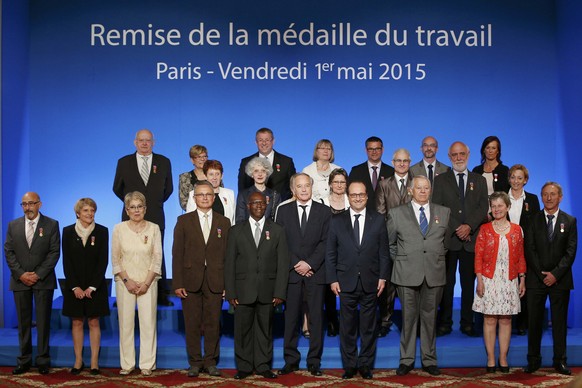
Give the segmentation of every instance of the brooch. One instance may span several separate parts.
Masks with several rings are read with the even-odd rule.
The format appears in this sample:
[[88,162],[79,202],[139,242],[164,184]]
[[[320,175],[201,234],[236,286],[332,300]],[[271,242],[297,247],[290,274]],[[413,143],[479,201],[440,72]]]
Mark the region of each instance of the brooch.
[[474,183],[473,182],[469,182],[470,190],[473,191],[474,189]]
[[148,240],[148,236],[146,234],[144,237],[144,244],[147,244]]
[[526,201],[524,204],[525,206],[525,210],[526,212],[529,211],[529,205]]
[[157,172],[157,166],[155,165],[153,165],[153,173],[156,174]]
[[222,237],[222,232],[221,228],[217,228],[217,237],[220,238]]
[[496,172],[494,175],[493,173],[494,181],[494,182],[498,182],[498,175]]
[[226,197],[223,197],[224,204],[227,205],[228,205],[228,202]]
[[95,244],[95,236],[91,236],[91,246],[94,246]]

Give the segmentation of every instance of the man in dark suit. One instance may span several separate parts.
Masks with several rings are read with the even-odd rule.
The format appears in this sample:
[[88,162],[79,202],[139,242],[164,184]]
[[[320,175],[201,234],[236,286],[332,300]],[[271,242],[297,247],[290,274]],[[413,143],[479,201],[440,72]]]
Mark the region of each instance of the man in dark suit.
[[435,177],[450,170],[450,167],[442,163],[435,158],[438,150],[438,141],[433,136],[427,136],[422,141],[420,148],[424,158],[419,162],[410,167],[410,171],[413,176],[417,176],[420,175],[428,177],[434,192],[434,177]]
[[[122,202],[127,193],[137,191],[145,195],[148,208],[145,219],[158,225],[162,234],[162,245],[164,240],[165,220],[163,205],[173,192],[171,165],[170,160],[162,155],[153,153],[154,139],[152,132],[146,129],[142,129],[136,133],[134,142],[137,152],[123,157],[118,160],[113,186],[113,191]],[[162,278],[158,283],[158,304],[168,306],[174,305],[168,299],[167,294],[165,260],[163,256],[162,269]],[[122,208],[122,220],[127,220],[128,216],[124,208]]]
[[[392,162],[395,171],[394,175],[380,181],[376,190],[376,211],[387,218],[389,210],[396,207],[410,202],[412,198],[410,190],[412,183],[412,177],[409,173],[410,161],[410,154],[408,150],[402,148],[395,151],[393,155]],[[380,320],[380,326],[378,332],[378,337],[385,337],[388,333],[392,324],[392,317],[394,310],[394,304],[396,293],[396,289],[392,283],[388,282],[383,292],[380,296],[378,300]]]
[[[173,285],[175,294],[181,299],[184,318],[189,367],[188,377],[197,377],[203,369],[213,376],[221,376],[220,372],[216,367],[220,351],[220,317],[222,309],[222,299],[224,288],[224,259],[230,222],[227,218],[211,210],[215,197],[213,186],[207,181],[199,181],[194,188],[194,196],[197,209],[178,218],[174,231],[173,254]],[[202,326],[204,331],[204,358],[201,351],[201,338]]]
[[375,198],[375,194],[378,183],[387,178],[394,175],[394,169],[381,161],[384,149],[382,140],[376,136],[372,136],[366,140],[365,145],[368,158],[366,162],[352,167],[349,176],[349,181],[359,181],[365,184],[367,196],[367,204],[368,210],[375,211],[376,203]]
[[405,375],[413,369],[416,356],[416,345],[417,331],[420,317],[421,357],[423,370],[432,375],[439,375],[440,371],[437,366],[436,339],[436,318],[438,308],[446,282],[445,245],[451,211],[445,207],[429,202],[431,191],[430,181],[425,176],[417,176],[413,178],[411,191],[413,199],[410,203],[389,210],[387,224],[391,257],[393,264],[391,281],[397,288],[402,307],[403,320],[400,343],[400,364],[396,375]]
[[33,310],[33,298],[36,316],[37,346],[36,364],[41,374],[48,374],[50,365],[49,340],[53,294],[57,284],[54,269],[60,255],[60,236],[59,225],[57,221],[43,215],[39,211],[42,205],[39,195],[34,192],[27,192],[22,198],[21,204],[25,216],[9,222],[4,248],[6,260],[11,273],[10,288],[14,293],[14,297],[17,313],[20,351],[20,355],[17,359],[17,367],[11,372],[16,375],[24,373],[30,369],[32,362],[32,341],[31,334]]
[[256,141],[258,152],[242,159],[240,164],[238,178],[238,191],[241,192],[254,184],[253,179],[245,173],[245,169],[248,162],[255,157],[259,156],[267,158],[273,168],[273,172],[269,177],[267,183],[267,187],[272,189],[279,193],[282,201],[291,198],[291,193],[289,185],[291,176],[296,173],[293,159],[274,150],[273,148],[275,141],[274,135],[271,129],[267,128],[262,128],[256,131]]
[[225,297],[234,309],[234,325],[235,359],[237,370],[234,379],[244,379],[254,371],[265,378],[274,378],[278,376],[271,371],[273,348],[272,325],[274,308],[285,301],[289,269],[289,252],[283,228],[265,217],[266,199],[264,195],[258,192],[254,192],[249,195],[248,204],[250,219],[235,225],[229,232],[225,262]]
[[546,182],[542,188],[541,195],[544,209],[530,218],[525,235],[525,251],[527,263],[526,292],[528,307],[528,319],[529,323],[527,365],[524,372],[533,373],[541,367],[541,349],[542,327],[546,301],[549,295],[552,326],[553,348],[553,366],[558,373],[570,375],[572,371],[567,367],[566,348],[567,322],[570,291],[573,287],[572,266],[575,258],[577,247],[577,222],[576,218],[560,210],[559,206],[564,195],[561,186],[555,182]]
[[[351,379],[358,371],[364,379],[371,379],[376,346],[376,315],[377,297],[381,294],[390,275],[390,261],[386,226],[383,216],[372,210],[366,210],[367,197],[365,183],[352,181],[348,188],[350,210],[333,216],[330,222],[326,253],[326,277],[331,289],[340,299],[340,350],[344,370],[343,379]],[[361,347],[358,355],[357,342],[358,330],[361,338]]]
[[474,324],[472,307],[475,287],[474,260],[474,251],[475,241],[481,224],[487,220],[488,200],[486,181],[484,177],[468,171],[467,166],[470,154],[469,148],[462,142],[456,141],[449,147],[449,156],[453,169],[435,177],[435,181],[432,202],[450,208],[451,212],[451,231],[447,237],[447,243],[448,249],[446,266],[447,270],[446,283],[440,308],[437,332],[437,336],[448,335],[452,330],[453,298],[456,279],[457,263],[459,267],[459,276],[461,284],[461,319],[460,326],[461,332],[469,336],[476,336]]
[[309,343],[309,351],[307,355],[307,368],[313,376],[322,376],[320,365],[323,348],[323,304],[326,287],[325,258],[325,253],[328,230],[331,213],[328,207],[312,200],[312,191],[313,179],[305,173],[292,175],[290,183],[292,192],[297,200],[279,207],[276,222],[284,227],[290,255],[289,275],[285,313],[284,350],[285,366],[277,373],[287,374],[298,370],[301,357],[298,346],[300,324],[303,318],[303,304],[306,299],[308,310],[308,325],[310,334]]

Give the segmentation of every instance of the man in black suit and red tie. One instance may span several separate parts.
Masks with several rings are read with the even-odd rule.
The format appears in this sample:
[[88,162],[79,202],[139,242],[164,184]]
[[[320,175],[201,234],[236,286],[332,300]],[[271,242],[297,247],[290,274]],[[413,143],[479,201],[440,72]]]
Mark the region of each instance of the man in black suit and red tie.
[[273,168],[273,172],[269,177],[267,183],[267,187],[272,189],[279,193],[282,201],[291,198],[291,193],[289,185],[290,179],[296,172],[293,159],[274,150],[273,148],[275,141],[274,135],[271,129],[267,128],[260,128],[256,133],[256,144],[259,151],[242,159],[240,164],[238,178],[238,191],[241,192],[254,184],[253,179],[245,173],[245,169],[248,162],[255,157],[266,157]]
[[363,163],[352,167],[349,176],[349,181],[359,181],[365,184],[367,196],[367,208],[375,212],[376,204],[376,189],[379,182],[394,175],[394,168],[382,162],[382,157],[384,149],[382,140],[379,137],[373,136],[366,140],[365,144],[368,160]]
[[472,308],[475,286],[474,287],[475,275],[474,271],[475,241],[481,224],[486,222],[489,205],[486,181],[484,177],[478,174],[468,171],[467,166],[470,154],[469,148],[464,143],[456,141],[449,148],[449,157],[452,164],[452,169],[435,177],[435,181],[432,200],[436,204],[448,207],[451,211],[451,231],[448,235],[446,245],[449,249],[446,256],[446,283],[440,307],[437,331],[437,336],[448,335],[452,330],[453,301],[457,267],[458,263],[461,288],[461,317],[460,328],[461,332],[469,336],[476,336]]
[[[125,195],[130,192],[137,191],[145,195],[148,206],[145,219],[158,225],[162,234],[162,245],[164,240],[165,218],[163,205],[173,192],[173,186],[170,160],[162,155],[153,153],[154,139],[153,133],[145,128],[136,133],[134,143],[137,152],[123,157],[118,160],[113,186],[113,190],[117,197],[123,202]],[[162,278],[158,283],[158,304],[168,306],[174,305],[168,300],[167,293],[165,262],[163,257],[162,268]],[[122,207],[122,220],[128,220],[127,212]]]
[[17,366],[11,373],[18,375],[26,372],[30,369],[32,362],[32,333],[33,299],[36,318],[37,344],[36,364],[40,374],[48,374],[50,365],[49,340],[53,294],[57,284],[54,269],[60,256],[60,234],[58,222],[39,213],[42,203],[39,196],[36,192],[27,192],[22,198],[21,206],[25,216],[14,220],[9,223],[4,246],[6,261],[11,273],[10,282],[10,288],[14,293],[14,299],[17,311],[20,354],[17,358]]
[[577,247],[577,222],[576,218],[559,209],[563,196],[562,186],[555,182],[548,182],[542,187],[541,194],[544,209],[531,217],[528,221],[525,236],[525,250],[527,265],[526,288],[526,294],[528,306],[528,319],[529,323],[527,365],[524,371],[531,374],[541,367],[541,349],[542,327],[546,301],[549,295],[552,326],[553,348],[553,366],[557,372],[566,375],[571,375],[571,370],[567,367],[566,344],[568,309],[570,292],[573,287],[572,266],[575,258]]
[[331,215],[328,207],[312,200],[313,179],[304,172],[291,176],[291,188],[296,200],[278,207],[276,222],[284,227],[290,254],[289,275],[285,313],[284,350],[285,365],[278,373],[282,375],[291,373],[299,369],[301,355],[298,350],[299,330],[303,315],[302,307],[306,299],[308,310],[308,325],[310,334],[309,343],[309,351],[307,355],[307,366],[310,373],[315,376],[321,376],[321,358],[323,351],[323,306],[326,287],[325,254],[329,223]]
[[[372,210],[366,209],[367,199],[365,183],[352,181],[348,188],[350,207],[348,211],[332,216],[329,229],[326,253],[326,268],[327,280],[332,290],[340,299],[340,351],[345,372],[341,378],[346,379],[353,378],[358,370],[363,379],[371,379],[376,346],[376,313],[377,299],[385,287],[386,282],[390,277],[390,260],[387,231],[384,216]],[[361,347],[359,353],[357,346],[358,331],[361,339]]]

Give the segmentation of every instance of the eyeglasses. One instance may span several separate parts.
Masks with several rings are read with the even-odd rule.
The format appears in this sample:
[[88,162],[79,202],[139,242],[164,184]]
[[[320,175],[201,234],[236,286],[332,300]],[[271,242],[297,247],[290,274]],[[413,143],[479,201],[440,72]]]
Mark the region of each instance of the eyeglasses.
[[209,198],[214,196],[216,194],[212,193],[198,193],[193,195],[196,197],[201,198]]
[[257,201],[253,201],[249,202],[249,205],[256,206],[266,206],[266,202],[261,200],[255,200]]
[[374,148],[369,147],[368,149],[367,147],[367,151],[370,152],[378,152],[382,150],[383,149],[382,147],[378,147]]
[[396,164],[402,164],[402,163],[406,164],[411,162],[411,160],[409,159],[393,159],[393,162]]
[[24,208],[25,207],[31,207],[41,202],[39,201],[31,201],[27,202],[24,202],[20,203],[20,206]]
[[434,143],[426,144],[428,143],[424,143],[423,142],[422,147],[429,148],[436,148],[437,146],[438,145]]
[[348,196],[352,199],[365,199],[367,195],[366,193],[352,193]]
[[143,205],[131,205],[133,206],[129,206],[127,209],[132,211],[136,211],[136,210],[140,211],[146,207]]
[[317,147],[318,150],[324,150],[331,151],[331,148],[329,147]]
[[334,184],[339,185],[344,185],[348,182],[344,181],[333,181],[330,183]]
[[194,157],[194,159],[208,159],[208,155],[206,154],[201,154],[199,155]]

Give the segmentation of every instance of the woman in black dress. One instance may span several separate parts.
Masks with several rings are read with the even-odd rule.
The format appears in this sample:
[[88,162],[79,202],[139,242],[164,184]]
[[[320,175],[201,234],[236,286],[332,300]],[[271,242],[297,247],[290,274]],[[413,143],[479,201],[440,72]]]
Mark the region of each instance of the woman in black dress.
[[95,201],[89,198],[83,198],[76,202],[74,209],[77,217],[76,223],[64,228],[62,238],[63,266],[66,279],[66,288],[62,290],[64,299],[62,315],[72,317],[72,333],[75,356],[75,362],[70,374],[78,375],[84,367],[82,356],[84,337],[83,325],[86,317],[89,328],[91,351],[91,374],[96,375],[100,373],[98,363],[101,335],[99,317],[110,314],[105,275],[108,264],[108,228],[94,223],[94,217],[97,207]]

